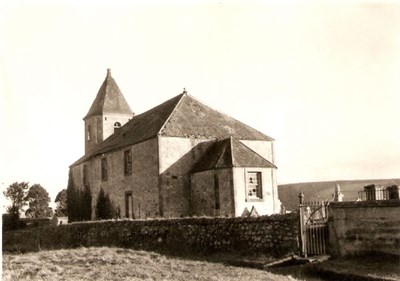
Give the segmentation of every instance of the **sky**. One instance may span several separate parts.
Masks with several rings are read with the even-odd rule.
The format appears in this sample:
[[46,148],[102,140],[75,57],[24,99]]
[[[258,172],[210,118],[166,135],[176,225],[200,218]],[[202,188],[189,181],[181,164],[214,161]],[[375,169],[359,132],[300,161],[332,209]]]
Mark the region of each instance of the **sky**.
[[400,178],[400,2],[346,1],[341,2],[325,1],[292,2],[256,1],[29,1],[1,0],[0,5],[0,118],[1,141],[0,182],[3,190],[16,181],[27,181],[31,184],[38,183],[47,189],[53,200],[58,192],[67,187],[69,166],[84,153],[84,117],[88,111],[106,75],[106,69],[111,68],[112,74],[133,111],[139,114],[181,93],[185,87],[189,94],[206,104],[243,122],[275,139],[276,164],[278,168],[278,184],[313,181],[394,178]]

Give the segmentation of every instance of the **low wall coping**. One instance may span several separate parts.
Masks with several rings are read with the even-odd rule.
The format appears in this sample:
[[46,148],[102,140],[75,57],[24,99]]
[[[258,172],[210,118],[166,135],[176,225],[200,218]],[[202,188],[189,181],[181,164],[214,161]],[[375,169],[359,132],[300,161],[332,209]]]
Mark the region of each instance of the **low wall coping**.
[[355,201],[335,202],[330,202],[330,206],[332,209],[349,208],[356,208],[377,207],[400,207],[400,199],[390,199],[392,200],[387,200],[367,201]]

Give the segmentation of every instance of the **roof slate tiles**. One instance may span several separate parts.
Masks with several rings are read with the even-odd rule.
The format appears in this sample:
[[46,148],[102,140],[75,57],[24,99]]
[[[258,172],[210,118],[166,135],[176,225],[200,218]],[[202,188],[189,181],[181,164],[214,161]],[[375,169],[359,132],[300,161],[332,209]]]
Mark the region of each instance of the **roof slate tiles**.
[[101,115],[105,113],[110,113],[129,114],[134,115],[130,107],[119,88],[114,79],[112,78],[110,69],[108,69],[106,78],[100,88],[96,97],[84,119],[86,119],[92,116]]
[[[157,136],[157,135],[164,136],[194,138],[222,139],[232,136],[238,139],[253,140],[264,140],[271,141],[273,139],[238,121],[203,104],[187,94],[183,93],[139,115],[133,116],[133,118],[112,135],[96,146],[73,164],[71,166],[84,162],[93,157],[131,145],[139,143]],[[95,111],[93,107],[101,97],[102,89],[108,78],[107,77],[86,118]]]
[[276,168],[276,166],[248,147],[239,141],[233,138],[228,138],[216,142],[204,155],[195,166],[192,170],[192,174],[193,173],[215,169],[225,168],[240,167],[257,167]]

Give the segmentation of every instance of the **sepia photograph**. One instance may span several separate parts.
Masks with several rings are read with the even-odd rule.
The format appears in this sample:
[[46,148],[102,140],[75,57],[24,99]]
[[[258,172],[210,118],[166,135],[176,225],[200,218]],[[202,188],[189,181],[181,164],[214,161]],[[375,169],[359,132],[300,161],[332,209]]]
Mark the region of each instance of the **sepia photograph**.
[[2,213],[2,280],[253,280],[301,281],[344,280],[400,280],[400,1],[358,0],[351,1],[195,0],[146,1],[1,0],[0,7],[0,129],[2,133],[0,149],[0,174]]

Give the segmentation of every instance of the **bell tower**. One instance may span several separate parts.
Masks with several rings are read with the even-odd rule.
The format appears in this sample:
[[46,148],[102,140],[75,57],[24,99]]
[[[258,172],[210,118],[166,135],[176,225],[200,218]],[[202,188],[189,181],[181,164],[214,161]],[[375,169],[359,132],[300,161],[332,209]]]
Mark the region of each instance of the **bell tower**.
[[85,154],[91,150],[91,149],[114,133],[114,131],[118,129],[125,124],[132,118],[134,114],[131,109],[115,81],[111,75],[111,70],[107,68],[107,75],[99,90],[95,99],[86,115],[83,119],[85,124]]

